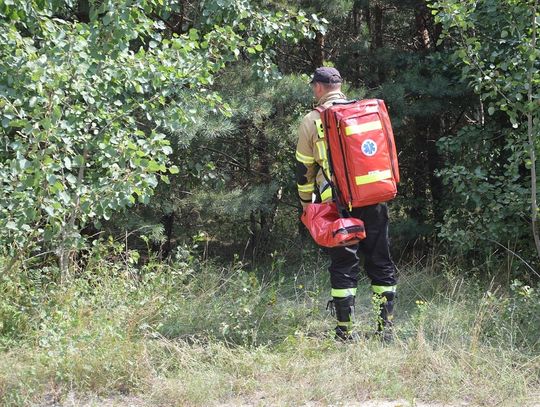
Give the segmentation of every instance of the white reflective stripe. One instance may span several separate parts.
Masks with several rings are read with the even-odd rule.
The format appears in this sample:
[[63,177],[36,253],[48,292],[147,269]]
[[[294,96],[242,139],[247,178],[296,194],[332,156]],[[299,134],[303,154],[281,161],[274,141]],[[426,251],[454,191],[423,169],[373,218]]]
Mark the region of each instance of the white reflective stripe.
[[315,161],[314,157],[311,157],[303,154],[298,151],[296,151],[296,159],[300,162],[301,162],[305,164],[311,164],[315,163]]
[[357,176],[355,177],[355,181],[356,185],[362,185],[377,182],[386,179],[391,178],[392,176],[391,170],[385,170],[383,171],[377,171],[361,176]]
[[302,184],[304,185],[297,184],[298,191],[301,192],[308,193],[312,193],[314,189],[315,184],[313,183],[309,183],[311,184]]
[[345,134],[348,136],[353,134],[357,134],[366,132],[376,130],[382,129],[382,123],[379,120],[366,123],[348,126],[345,129]]

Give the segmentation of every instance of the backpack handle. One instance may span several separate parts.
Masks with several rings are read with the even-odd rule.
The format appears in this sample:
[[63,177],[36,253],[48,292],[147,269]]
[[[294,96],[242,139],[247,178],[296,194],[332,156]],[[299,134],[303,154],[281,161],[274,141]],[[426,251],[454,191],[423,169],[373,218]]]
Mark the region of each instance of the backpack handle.
[[343,105],[356,103],[358,101],[355,99],[351,100],[350,100],[342,102],[333,102],[333,105]]

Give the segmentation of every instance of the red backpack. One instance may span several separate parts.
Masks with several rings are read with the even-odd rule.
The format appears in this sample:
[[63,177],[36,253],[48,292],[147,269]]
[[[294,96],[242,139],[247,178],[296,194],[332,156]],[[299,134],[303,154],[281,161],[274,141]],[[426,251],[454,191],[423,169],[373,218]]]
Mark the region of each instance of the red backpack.
[[387,201],[396,197],[399,172],[396,148],[389,116],[383,100],[373,99],[336,103],[327,108],[321,107],[315,108],[320,112],[323,129],[326,140],[332,176],[334,191],[338,206],[350,211],[355,207],[360,207]]

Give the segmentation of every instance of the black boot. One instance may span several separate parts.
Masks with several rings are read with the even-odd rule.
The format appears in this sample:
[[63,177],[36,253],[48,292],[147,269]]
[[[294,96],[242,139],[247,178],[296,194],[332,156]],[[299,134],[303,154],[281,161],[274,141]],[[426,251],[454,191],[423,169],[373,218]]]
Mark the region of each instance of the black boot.
[[377,333],[383,341],[387,342],[391,342],[393,339],[393,322],[394,304],[396,295],[395,292],[388,291],[381,294],[374,294],[374,301],[380,304],[380,310],[378,319],[377,324]]
[[333,307],[337,320],[337,325],[335,329],[335,338],[344,341],[350,341],[355,339],[355,336],[352,332],[352,327],[354,311],[355,296],[351,295],[346,297],[333,297],[333,300],[329,301],[328,307]]

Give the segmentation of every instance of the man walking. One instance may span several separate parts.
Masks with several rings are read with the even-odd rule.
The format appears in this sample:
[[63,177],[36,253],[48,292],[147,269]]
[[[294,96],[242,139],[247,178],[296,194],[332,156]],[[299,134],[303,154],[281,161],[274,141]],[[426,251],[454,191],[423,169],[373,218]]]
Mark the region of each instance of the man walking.
[[[331,285],[331,304],[334,308],[337,317],[336,338],[347,340],[353,339],[352,328],[352,319],[356,292],[359,267],[359,251],[363,256],[365,269],[370,280],[374,300],[380,307],[380,313],[376,331],[386,340],[391,339],[392,318],[396,291],[396,268],[390,256],[388,237],[388,209],[385,202],[352,209],[351,216],[361,219],[364,223],[367,237],[357,245],[329,248],[331,263],[329,268]],[[326,180],[329,167],[326,142],[320,121],[319,111],[313,110],[303,118],[298,131],[299,135],[296,153],[297,167],[297,184],[300,200],[304,208],[312,201],[313,193],[317,197],[316,201],[323,202],[332,200],[332,189]],[[344,102],[347,98],[341,91],[342,79],[337,69],[329,67],[321,67],[316,69],[311,82],[312,90],[318,106],[326,108],[337,102]]]

